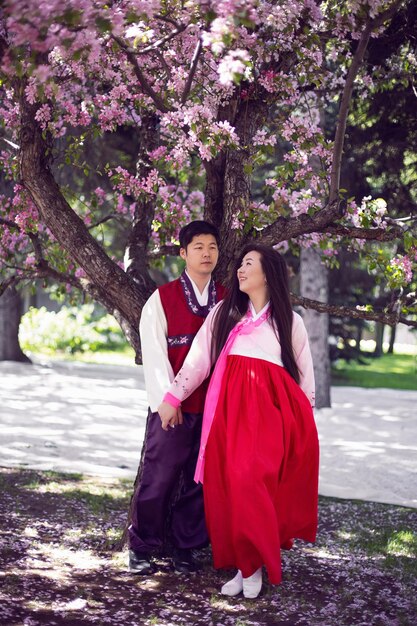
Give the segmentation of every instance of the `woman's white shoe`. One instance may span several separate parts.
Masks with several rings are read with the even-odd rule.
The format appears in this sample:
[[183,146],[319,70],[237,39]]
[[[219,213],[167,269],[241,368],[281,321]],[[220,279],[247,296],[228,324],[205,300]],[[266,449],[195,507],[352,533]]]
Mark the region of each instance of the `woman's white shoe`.
[[245,598],[249,598],[253,599],[258,597],[262,587],[262,567],[257,570],[251,576],[242,579],[243,581],[243,594]]
[[221,594],[232,597],[238,595],[243,589],[243,581],[242,574],[240,570],[238,570],[234,578],[230,580],[223,585],[221,589]]

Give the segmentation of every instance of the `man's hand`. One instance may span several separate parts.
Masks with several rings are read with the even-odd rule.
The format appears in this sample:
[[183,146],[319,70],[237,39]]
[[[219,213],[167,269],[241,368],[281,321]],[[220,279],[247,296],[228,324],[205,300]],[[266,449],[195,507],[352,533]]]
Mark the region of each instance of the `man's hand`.
[[168,430],[169,427],[174,427],[183,423],[183,419],[182,412],[180,407],[176,408],[166,402],[162,402],[158,408],[158,412],[160,416],[161,421],[161,425],[164,430]]

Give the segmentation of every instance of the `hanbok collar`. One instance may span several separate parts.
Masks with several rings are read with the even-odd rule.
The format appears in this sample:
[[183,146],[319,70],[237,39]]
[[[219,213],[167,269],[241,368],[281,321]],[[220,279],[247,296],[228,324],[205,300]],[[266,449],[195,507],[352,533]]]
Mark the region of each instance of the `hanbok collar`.
[[257,313],[256,312],[254,306],[250,300],[249,301],[249,309],[253,321],[257,320],[260,317],[266,312],[270,305],[270,301],[268,301],[262,309]]
[[214,280],[211,278],[209,282],[204,289],[203,294],[207,294],[207,303],[203,305],[199,303],[196,293],[197,287],[184,269],[184,272],[180,275],[179,280],[182,286],[187,304],[192,313],[201,317],[205,317],[215,305],[217,301],[217,293]]

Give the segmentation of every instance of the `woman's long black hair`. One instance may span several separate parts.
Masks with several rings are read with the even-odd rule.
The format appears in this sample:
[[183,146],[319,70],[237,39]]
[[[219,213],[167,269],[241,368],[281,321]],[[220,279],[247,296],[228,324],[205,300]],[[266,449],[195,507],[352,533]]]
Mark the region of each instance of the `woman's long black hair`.
[[287,266],[282,256],[275,249],[259,244],[249,244],[243,248],[236,260],[227,288],[227,294],[213,319],[213,356],[216,361],[224,345],[231,330],[247,311],[249,300],[249,296],[240,290],[237,275],[237,269],[241,266],[244,256],[250,252],[255,251],[259,253],[262,267],[266,279],[270,297],[271,317],[276,334],[281,346],[281,357],[284,367],[298,384],[300,379],[299,371],[294,356],[292,342],[292,334],[293,312],[291,306],[288,279]]

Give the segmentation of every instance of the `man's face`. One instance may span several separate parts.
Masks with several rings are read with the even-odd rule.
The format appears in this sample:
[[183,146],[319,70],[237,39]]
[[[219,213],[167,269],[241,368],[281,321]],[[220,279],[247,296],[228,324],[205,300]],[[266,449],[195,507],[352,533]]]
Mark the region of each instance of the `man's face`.
[[186,261],[186,268],[192,277],[193,274],[201,277],[210,275],[214,269],[217,263],[219,254],[217,243],[215,237],[210,234],[202,234],[193,237],[186,249],[180,248],[180,256]]

